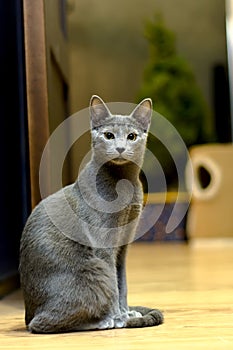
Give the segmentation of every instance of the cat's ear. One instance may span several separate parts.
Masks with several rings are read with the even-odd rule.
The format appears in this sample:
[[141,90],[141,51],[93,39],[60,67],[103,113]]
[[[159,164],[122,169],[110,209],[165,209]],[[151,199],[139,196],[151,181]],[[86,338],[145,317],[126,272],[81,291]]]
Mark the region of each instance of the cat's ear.
[[152,100],[149,98],[145,98],[147,99],[142,100],[136,107],[131,114],[131,117],[135,118],[137,121],[142,127],[145,132],[147,132],[149,128],[151,120],[152,110]]
[[94,94],[91,98],[90,103],[90,113],[92,128],[97,127],[101,125],[105,119],[111,116],[111,113],[108,108],[104,102],[99,96],[95,95]]

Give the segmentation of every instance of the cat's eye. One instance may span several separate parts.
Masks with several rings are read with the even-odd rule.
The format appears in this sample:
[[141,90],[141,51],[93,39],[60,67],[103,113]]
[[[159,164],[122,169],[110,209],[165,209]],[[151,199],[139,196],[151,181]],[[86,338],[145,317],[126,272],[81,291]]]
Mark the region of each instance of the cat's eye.
[[113,133],[109,132],[105,132],[104,135],[106,139],[111,140],[109,139],[114,139],[115,137]]
[[135,141],[137,138],[137,134],[135,133],[130,133],[127,137],[127,139],[131,141]]

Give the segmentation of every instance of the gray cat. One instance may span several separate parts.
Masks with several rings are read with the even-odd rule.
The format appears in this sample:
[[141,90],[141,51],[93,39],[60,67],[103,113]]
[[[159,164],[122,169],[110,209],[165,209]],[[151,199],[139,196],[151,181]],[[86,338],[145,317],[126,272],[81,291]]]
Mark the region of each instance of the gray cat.
[[125,263],[128,244],[133,241],[142,208],[143,192],[139,174],[143,161],[152,110],[152,104],[150,99],[143,100],[130,115],[113,115],[99,96],[92,96],[90,104],[90,111],[92,142],[92,158],[80,173],[77,181],[43,200],[33,210],[25,226],[21,240],[19,269],[26,310],[25,319],[28,330],[34,333],[49,333],[112,328],[157,326],[163,322],[163,316],[160,310],[143,307],[128,307],[127,300],[126,268]]

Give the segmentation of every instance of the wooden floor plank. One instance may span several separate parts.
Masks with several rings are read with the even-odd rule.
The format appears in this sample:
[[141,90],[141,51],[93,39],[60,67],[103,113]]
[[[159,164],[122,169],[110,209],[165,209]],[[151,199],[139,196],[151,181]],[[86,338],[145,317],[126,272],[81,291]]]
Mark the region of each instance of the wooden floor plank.
[[109,350],[123,349],[128,350],[144,350],[157,349],[161,350],[174,349],[209,349],[214,350],[233,349],[233,245],[228,243],[224,244],[187,245],[183,244],[157,244],[135,243],[130,249],[128,260],[129,303],[161,308],[164,312],[165,322],[162,326],[142,329],[125,329],[72,333],[56,335],[32,335],[25,330],[24,321],[24,309],[21,292],[17,291],[0,301],[0,349],[47,349],[95,349],[99,350],[105,348]]

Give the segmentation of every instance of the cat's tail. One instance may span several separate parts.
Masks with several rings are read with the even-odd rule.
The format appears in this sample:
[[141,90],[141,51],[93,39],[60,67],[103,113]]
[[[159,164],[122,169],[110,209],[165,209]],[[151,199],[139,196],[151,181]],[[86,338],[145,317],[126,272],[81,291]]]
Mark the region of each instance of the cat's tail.
[[141,306],[132,306],[134,307],[129,307],[130,311],[134,311],[138,312],[143,316],[141,317],[131,317],[127,320],[126,324],[126,328],[133,328],[146,327],[157,326],[163,323],[164,319],[163,315],[161,311],[157,309],[153,309]]

